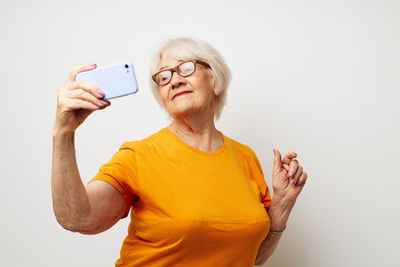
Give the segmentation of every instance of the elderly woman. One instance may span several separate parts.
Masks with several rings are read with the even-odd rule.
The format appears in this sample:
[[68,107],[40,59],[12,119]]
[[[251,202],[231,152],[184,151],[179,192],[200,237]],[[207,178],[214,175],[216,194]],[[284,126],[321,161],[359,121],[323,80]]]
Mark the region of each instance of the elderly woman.
[[215,128],[214,119],[219,117],[225,102],[227,89],[230,78],[230,71],[219,53],[207,43],[186,38],[180,38],[167,41],[156,54],[151,82],[154,94],[172,118],[171,124],[141,141],[125,142],[109,161],[101,167],[98,173],[86,186],[82,183],[75,158],[74,139],[75,130],[93,111],[107,108],[111,102],[101,100],[104,95],[95,85],[75,80],[77,73],[97,68],[95,64],[83,64],[73,69],[67,82],[59,88],[57,112],[53,136],[52,190],[54,210],[57,220],[65,229],[84,234],[97,234],[108,229],[132,210],[128,234],[123,243],[120,256],[115,266],[176,266],[239,267],[261,265],[271,256],[285,228],[290,213],[307,179],[307,175],[296,159],[297,155],[293,152],[288,153],[282,158],[279,150],[274,150],[273,187],[274,194],[272,199],[264,178],[260,163],[251,148],[231,139]]

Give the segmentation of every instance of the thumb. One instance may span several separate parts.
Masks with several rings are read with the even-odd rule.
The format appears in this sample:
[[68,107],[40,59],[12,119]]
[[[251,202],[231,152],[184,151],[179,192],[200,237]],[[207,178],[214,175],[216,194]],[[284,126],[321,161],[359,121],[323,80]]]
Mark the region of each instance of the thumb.
[[71,82],[76,80],[76,77],[78,73],[85,71],[91,70],[97,68],[97,65],[95,64],[90,63],[86,63],[84,64],[78,65],[73,67],[70,73],[69,80]]
[[274,153],[274,164],[273,168],[275,172],[275,170],[280,170],[282,166],[281,157],[281,155],[279,151],[275,149],[273,149]]

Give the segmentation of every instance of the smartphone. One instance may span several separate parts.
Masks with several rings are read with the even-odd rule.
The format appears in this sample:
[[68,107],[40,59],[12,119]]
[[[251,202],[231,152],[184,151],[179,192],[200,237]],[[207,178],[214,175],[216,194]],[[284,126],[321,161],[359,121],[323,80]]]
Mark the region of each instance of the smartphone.
[[104,95],[103,100],[107,100],[124,96],[138,92],[138,87],[134,70],[133,65],[130,61],[122,62],[99,68],[88,71],[81,72],[76,75],[76,80],[83,80],[87,82],[92,83],[98,86],[100,90],[104,92],[105,96]]

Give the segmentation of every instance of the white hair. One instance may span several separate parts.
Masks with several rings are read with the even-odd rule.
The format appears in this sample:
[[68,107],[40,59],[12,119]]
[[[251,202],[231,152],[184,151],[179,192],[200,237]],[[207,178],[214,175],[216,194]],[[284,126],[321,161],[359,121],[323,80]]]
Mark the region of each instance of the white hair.
[[203,41],[181,36],[180,38],[170,39],[163,43],[155,53],[150,68],[151,73],[150,78],[150,84],[153,94],[160,105],[166,109],[159,93],[157,84],[152,80],[151,75],[155,74],[159,69],[162,57],[162,56],[166,54],[179,60],[184,60],[197,59],[208,63],[211,67],[210,71],[214,79],[215,89],[217,93],[214,104],[214,115],[217,120],[220,116],[223,108],[226,102],[226,91],[231,79],[231,72],[221,55],[214,47]]

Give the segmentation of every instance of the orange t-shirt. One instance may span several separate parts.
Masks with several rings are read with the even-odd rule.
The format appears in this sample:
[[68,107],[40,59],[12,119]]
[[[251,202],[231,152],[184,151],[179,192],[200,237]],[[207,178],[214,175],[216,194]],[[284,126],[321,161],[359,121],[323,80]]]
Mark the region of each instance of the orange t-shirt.
[[116,262],[116,266],[132,267],[141,266],[157,266],[238,267],[253,266],[260,245],[269,231],[270,222],[266,209],[270,206],[271,198],[260,164],[254,152],[247,146],[239,143],[223,135],[224,143],[217,152],[204,152],[196,149],[182,141],[166,127],[142,141],[125,142],[108,163],[104,164],[93,180],[102,180],[111,184],[123,194],[127,203],[127,215],[132,207],[130,223],[127,236],[122,245],[120,258]]

